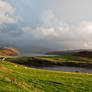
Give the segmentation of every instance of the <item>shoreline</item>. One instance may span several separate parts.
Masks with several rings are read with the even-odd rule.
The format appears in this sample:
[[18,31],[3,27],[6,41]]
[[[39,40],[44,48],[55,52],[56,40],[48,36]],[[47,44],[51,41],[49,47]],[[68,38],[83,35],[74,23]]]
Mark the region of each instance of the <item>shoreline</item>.
[[[79,68],[77,67],[69,67],[61,66],[63,67],[58,66],[54,67],[55,66],[51,67],[42,67],[44,68],[41,67],[37,68],[39,67],[30,66],[32,67],[24,66],[32,69],[38,69],[48,71],[58,72],[67,73],[73,73],[78,74],[76,73],[83,74],[92,74],[92,72],[86,72],[88,71],[84,72],[80,70],[75,71],[77,70],[76,69],[73,71],[67,70],[69,71],[65,70],[67,71],[62,70],[58,69],[60,70],[56,70],[53,68],[63,68],[61,69],[70,68]],[[89,69],[87,68],[80,68],[83,69]],[[88,70],[92,71],[91,69]],[[52,68],[52,69],[51,70],[51,68]]]

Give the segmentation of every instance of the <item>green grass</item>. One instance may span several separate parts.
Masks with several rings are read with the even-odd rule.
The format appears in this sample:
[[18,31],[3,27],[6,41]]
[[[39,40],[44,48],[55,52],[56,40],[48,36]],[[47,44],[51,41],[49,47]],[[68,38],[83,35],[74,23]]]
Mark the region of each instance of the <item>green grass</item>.
[[5,61],[0,61],[0,92],[92,92],[92,74],[88,74],[72,73],[65,73],[49,71],[33,69],[29,68],[19,65],[9,62]]
[[42,65],[42,67],[45,66],[51,66],[55,65],[60,66],[70,66],[79,67],[83,67],[92,68],[92,59],[80,57],[76,57],[71,55],[66,55],[64,56],[44,56],[32,57],[28,56],[24,57],[16,57],[10,58],[12,57],[8,58],[7,59],[7,60],[13,62],[14,63],[23,64],[21,65],[35,66],[41,67]]
[[54,62],[69,62],[82,63],[92,63],[92,59],[80,57],[76,57],[71,55],[65,55],[63,56],[40,56],[39,58],[47,60],[50,60]]

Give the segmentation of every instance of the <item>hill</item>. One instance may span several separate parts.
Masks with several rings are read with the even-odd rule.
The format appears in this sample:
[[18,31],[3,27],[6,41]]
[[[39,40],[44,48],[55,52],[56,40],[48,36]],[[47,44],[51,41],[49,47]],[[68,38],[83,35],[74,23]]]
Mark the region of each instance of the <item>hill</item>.
[[72,55],[75,56],[76,56],[88,58],[92,58],[92,51],[90,51],[84,50],[86,51],[81,51],[74,54]]
[[58,72],[48,71],[37,69],[28,68],[23,66],[12,63],[5,61],[1,61],[0,64],[0,92],[92,92],[92,74],[88,74],[74,73],[70,73]]
[[15,56],[20,53],[19,52],[16,48],[3,47],[0,47],[0,56]]
[[66,50],[62,51],[51,51],[44,54],[53,55],[68,55],[73,54],[82,50]]
[[91,56],[92,52],[92,49],[85,49],[87,50],[83,49],[78,49],[80,50],[69,50],[57,51],[50,51],[45,53],[45,54],[50,55],[71,55],[69,54],[74,55],[78,55],[80,52],[83,56],[84,53],[84,55],[88,53],[89,55],[89,52]]

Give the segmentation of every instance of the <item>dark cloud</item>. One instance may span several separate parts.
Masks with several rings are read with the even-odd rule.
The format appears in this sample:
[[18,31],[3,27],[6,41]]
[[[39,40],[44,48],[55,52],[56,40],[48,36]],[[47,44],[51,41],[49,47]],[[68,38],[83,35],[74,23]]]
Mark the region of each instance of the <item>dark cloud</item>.
[[21,28],[18,24],[6,24],[4,28],[0,30],[1,32],[1,34],[6,34],[13,37],[17,37],[22,35],[23,34],[23,30]]

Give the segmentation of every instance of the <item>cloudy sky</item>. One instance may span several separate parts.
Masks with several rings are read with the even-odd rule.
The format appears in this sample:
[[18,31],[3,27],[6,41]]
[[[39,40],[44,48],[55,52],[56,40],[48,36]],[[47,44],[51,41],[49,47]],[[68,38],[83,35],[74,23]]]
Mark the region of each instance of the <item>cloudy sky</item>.
[[0,46],[13,46],[18,48],[36,51],[41,50],[55,50],[74,49],[92,49],[92,5],[92,0],[0,0]]

